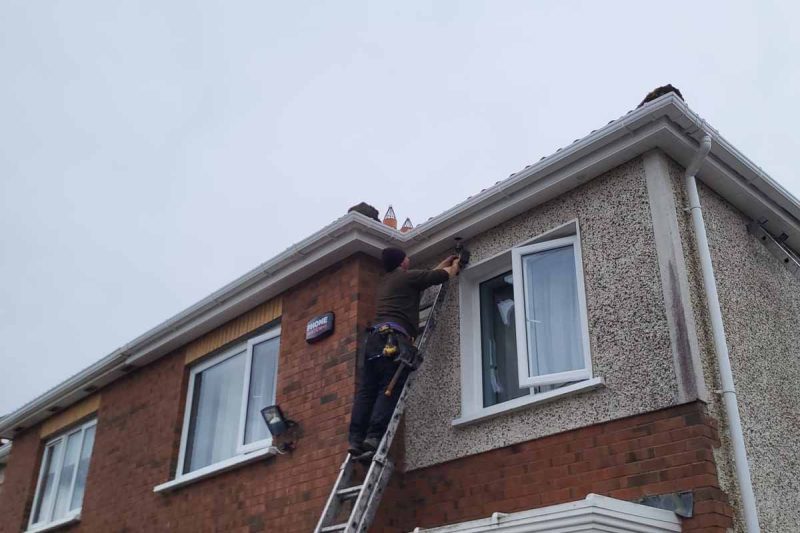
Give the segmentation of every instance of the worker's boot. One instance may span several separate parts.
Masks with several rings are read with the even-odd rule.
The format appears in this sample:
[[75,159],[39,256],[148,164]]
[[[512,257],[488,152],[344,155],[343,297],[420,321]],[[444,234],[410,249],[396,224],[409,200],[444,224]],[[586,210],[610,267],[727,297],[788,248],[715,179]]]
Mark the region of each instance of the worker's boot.
[[354,457],[358,456],[364,453],[363,442],[359,439],[351,436],[349,439],[348,453],[349,453]]
[[375,437],[369,436],[362,442],[362,449],[366,452],[372,452],[374,453],[377,449],[380,443],[380,439]]
[[376,452],[377,448],[379,444],[379,439],[372,437],[367,437],[361,445],[362,453],[359,455],[353,455],[355,460],[365,464],[371,462]]

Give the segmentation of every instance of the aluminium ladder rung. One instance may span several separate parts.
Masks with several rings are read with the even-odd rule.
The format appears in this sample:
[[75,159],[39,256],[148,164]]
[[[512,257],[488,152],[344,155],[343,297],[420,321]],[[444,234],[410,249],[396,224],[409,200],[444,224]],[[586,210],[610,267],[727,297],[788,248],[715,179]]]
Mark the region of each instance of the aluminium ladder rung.
[[336,494],[341,500],[345,501],[350,499],[354,499],[357,497],[363,486],[364,485],[356,485],[358,486],[353,486],[343,489],[338,490]]
[[343,523],[335,525],[324,527],[320,530],[323,533],[335,533],[343,531],[347,528],[348,523]]

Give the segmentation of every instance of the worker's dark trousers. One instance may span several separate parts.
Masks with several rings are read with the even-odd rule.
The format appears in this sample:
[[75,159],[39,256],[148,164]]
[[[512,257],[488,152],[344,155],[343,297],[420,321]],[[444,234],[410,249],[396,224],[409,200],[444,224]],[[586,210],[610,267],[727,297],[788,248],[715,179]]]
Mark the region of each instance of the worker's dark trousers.
[[380,440],[385,432],[406,380],[409,374],[408,367],[402,372],[394,388],[391,396],[387,397],[384,393],[398,367],[391,357],[381,356],[366,360],[361,373],[359,386],[354,399],[349,432],[351,441],[360,442],[366,437],[373,437]]

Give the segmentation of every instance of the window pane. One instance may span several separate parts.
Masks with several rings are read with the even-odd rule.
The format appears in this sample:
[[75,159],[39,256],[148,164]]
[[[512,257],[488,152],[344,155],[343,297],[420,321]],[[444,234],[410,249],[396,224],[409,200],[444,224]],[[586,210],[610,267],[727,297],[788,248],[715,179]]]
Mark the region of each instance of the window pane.
[[74,510],[81,507],[86,484],[90,458],[92,452],[96,426],[90,426],[84,433],[83,444],[81,449],[80,458],[78,465],[74,490],[69,509]]
[[527,255],[522,257],[529,370],[532,377],[585,368],[585,363],[582,349],[574,252],[573,245]]
[[274,388],[279,346],[279,336],[253,346],[253,355],[245,427],[245,444],[265,439],[270,436],[260,412],[261,409],[274,403],[275,393]]
[[57,460],[64,442],[63,439],[52,445],[47,447],[45,451],[44,462],[44,473],[41,480],[39,488],[39,497],[34,514],[33,523],[49,520],[48,516],[54,495],[54,484],[56,476]]
[[483,406],[487,407],[529,394],[529,388],[519,388],[516,341],[515,313],[512,272],[508,272],[480,284],[480,306],[483,396]]
[[188,435],[184,473],[189,472],[232,457],[236,451],[244,374],[245,353],[243,352],[194,375],[193,402]]
[[78,462],[82,437],[82,431],[76,431],[67,437],[66,449],[60,473],[56,495],[56,500],[52,520],[57,520],[64,517],[66,513],[70,495],[70,491],[76,467]]

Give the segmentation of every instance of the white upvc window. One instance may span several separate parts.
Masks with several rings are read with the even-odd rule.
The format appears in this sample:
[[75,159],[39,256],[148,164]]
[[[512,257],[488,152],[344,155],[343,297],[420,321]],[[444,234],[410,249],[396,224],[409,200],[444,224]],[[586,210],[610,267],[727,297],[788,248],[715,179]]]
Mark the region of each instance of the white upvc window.
[[261,409],[275,402],[280,334],[280,326],[265,333],[227,350],[191,368],[176,480],[191,473],[194,477],[203,472],[216,470],[240,456],[271,446],[271,437],[260,413]]
[[97,420],[91,420],[62,434],[46,443],[42,460],[29,524],[28,531],[37,531],[76,520],[80,515],[94,440]]
[[591,377],[591,368],[581,254],[575,235],[514,248],[512,252],[513,268],[514,298],[517,310],[515,316],[519,386],[530,387],[548,385],[585,380]]
[[592,377],[592,372],[579,230],[577,221],[572,221],[490,258],[473,264],[460,275],[462,414],[453,424],[463,424],[560,396],[602,386],[602,379]]

